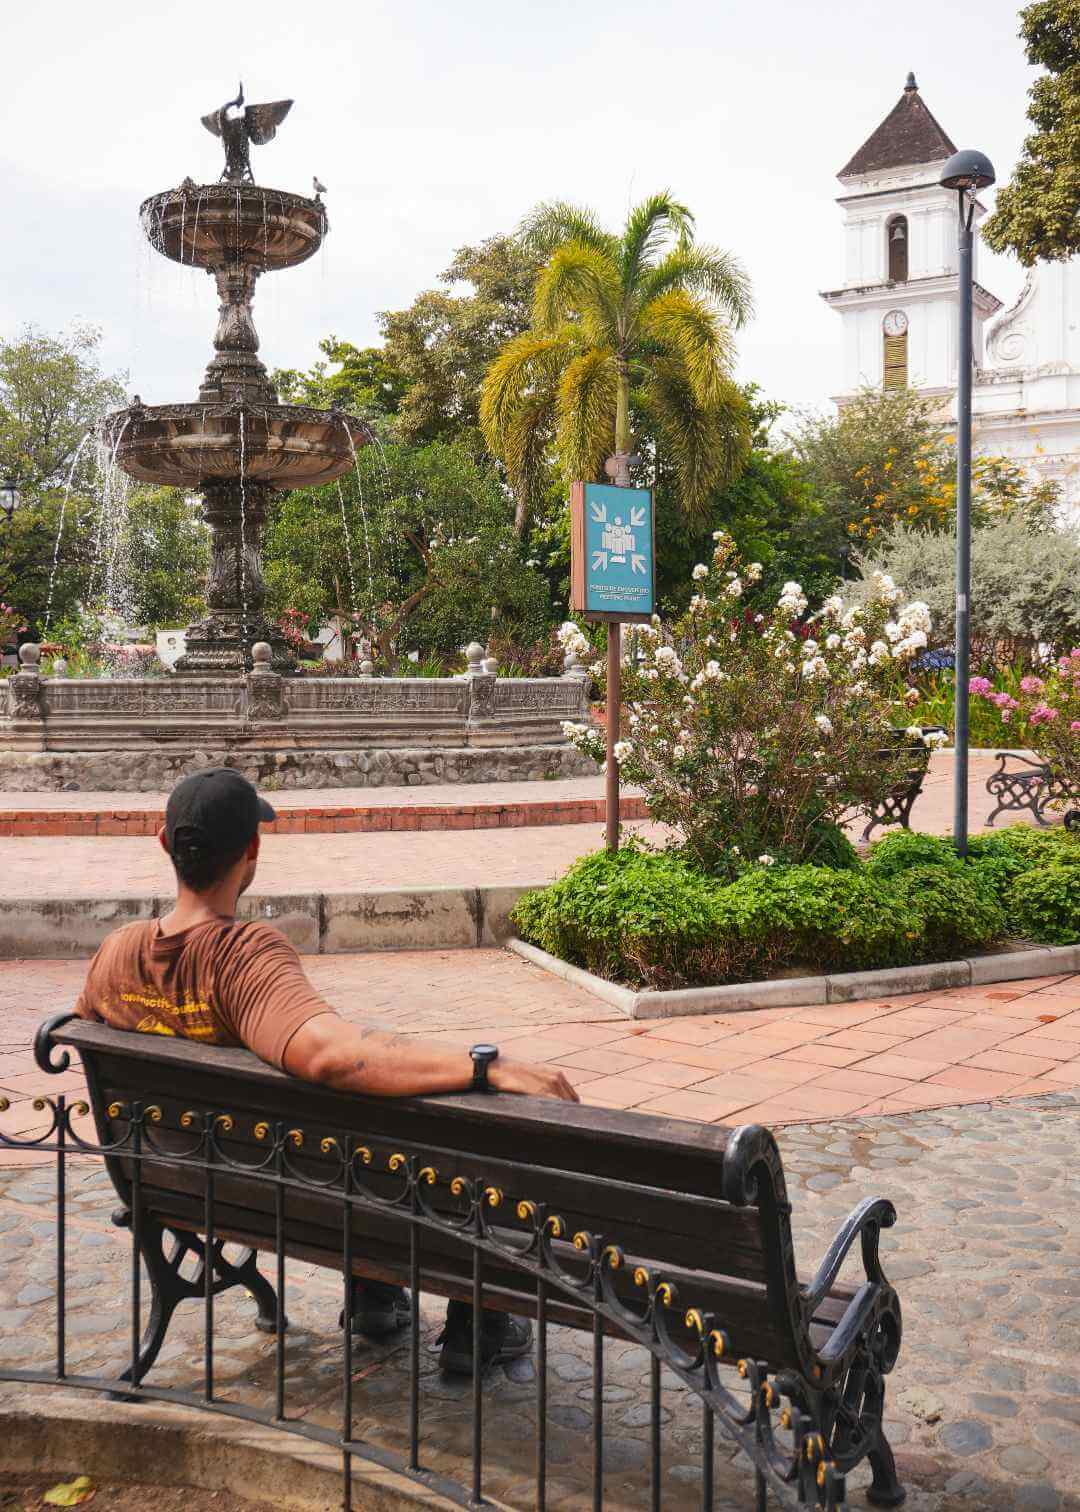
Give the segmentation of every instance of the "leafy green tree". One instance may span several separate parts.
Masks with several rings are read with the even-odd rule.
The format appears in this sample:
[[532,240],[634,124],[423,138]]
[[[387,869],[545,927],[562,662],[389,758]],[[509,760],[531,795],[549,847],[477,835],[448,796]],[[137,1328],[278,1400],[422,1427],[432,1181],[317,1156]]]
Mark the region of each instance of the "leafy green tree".
[[[295,369],[278,369],[271,375],[283,403],[311,405],[322,408],[339,405],[353,413],[388,416],[397,414],[406,389],[406,381],[381,348],[360,349],[331,335],[320,342],[318,347],[327,360],[315,363],[306,373]],[[329,371],[329,364],[336,365],[337,371]]]
[[210,555],[210,534],[197,504],[179,488],[143,487],[135,490],[130,498],[119,545],[121,565],[127,584],[128,610],[135,623],[155,628],[185,626],[205,608],[204,590]]
[[357,474],[318,489],[297,491],[282,498],[268,527],[264,556],[271,608],[277,614],[296,608],[317,622],[339,612],[352,617],[358,633],[372,641],[384,666],[408,650],[454,656],[470,639],[486,642],[494,631],[528,643],[541,637],[551,624],[547,587],[542,575],[526,564],[522,545],[514,534],[508,498],[494,467],[476,459],[465,445],[434,442],[418,449],[399,444],[361,450]]
[[1030,87],[1028,117],[1035,130],[1027,139],[1011,182],[998,192],[995,210],[982,227],[983,238],[996,252],[1012,251],[1026,267],[1039,260],[1066,259],[1080,251],[1080,0],[1038,0],[1020,12],[1021,30],[1029,62],[1046,70]]
[[503,461],[517,500],[517,527],[521,530],[543,491],[553,454],[564,482],[599,477],[608,453],[630,453],[635,434],[642,449],[669,462],[678,481],[677,505],[689,517],[703,517],[711,491],[739,474],[750,448],[746,406],[730,375],[734,348],[732,331],[750,315],[749,281],[735,257],[723,251],[694,243],[694,219],[687,208],[664,193],[654,195],[632,210],[620,235],[603,230],[591,212],[563,203],[541,204],[525,222],[521,235],[525,248],[547,259],[536,282],[530,328],[507,343],[484,377],[479,419],[489,447]]
[[[440,278],[444,288],[422,292],[406,310],[380,314],[385,360],[400,378],[403,390],[397,425],[399,439],[416,446],[437,439],[465,441],[478,455],[484,450],[478,415],[481,386],[485,371],[506,343],[528,328],[534,286],[541,259],[511,237],[495,236],[478,245],[459,248]],[[454,292],[461,285],[471,286],[472,293]]]
[[[68,333],[53,337],[28,324],[17,338],[0,341],[0,475],[13,477],[29,492],[65,484],[85,436],[106,413],[126,403],[122,377],[103,373],[97,356],[102,333],[92,326],[76,326]],[[85,487],[93,468],[92,447],[85,447],[71,480],[74,487]]]
[[[899,525],[932,532],[951,529],[956,507],[956,463],[953,443],[943,425],[935,401],[908,389],[882,391],[866,388],[832,417],[806,416],[792,436],[792,450],[820,507],[799,533],[808,545],[839,563],[854,550],[864,548]],[[1057,504],[1057,485],[1033,480],[1020,465],[1000,457],[978,455],[973,462],[973,522],[978,523],[1017,513],[1033,528],[1046,528]]]

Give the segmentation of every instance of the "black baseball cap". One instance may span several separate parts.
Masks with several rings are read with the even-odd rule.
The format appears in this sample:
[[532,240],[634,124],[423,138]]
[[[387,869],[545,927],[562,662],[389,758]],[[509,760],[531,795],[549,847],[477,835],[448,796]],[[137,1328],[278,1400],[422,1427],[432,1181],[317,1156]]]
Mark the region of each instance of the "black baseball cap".
[[182,779],[173,790],[167,802],[165,820],[166,840],[171,853],[177,840],[183,846],[196,846],[211,854],[224,855],[240,854],[253,839],[261,821],[273,821],[276,817],[274,809],[259,796],[254,786],[239,772],[230,768],[205,768]]

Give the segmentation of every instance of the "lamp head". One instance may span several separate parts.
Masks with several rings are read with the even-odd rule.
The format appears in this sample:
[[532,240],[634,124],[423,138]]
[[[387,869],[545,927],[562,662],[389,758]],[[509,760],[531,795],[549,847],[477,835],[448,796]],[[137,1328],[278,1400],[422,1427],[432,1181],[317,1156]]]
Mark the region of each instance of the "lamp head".
[[20,502],[19,492],[15,480],[11,479],[0,480],[0,511],[10,522]]
[[944,166],[940,180],[944,188],[976,192],[993,184],[996,177],[992,164],[986,155],[974,149],[966,149],[954,153]]

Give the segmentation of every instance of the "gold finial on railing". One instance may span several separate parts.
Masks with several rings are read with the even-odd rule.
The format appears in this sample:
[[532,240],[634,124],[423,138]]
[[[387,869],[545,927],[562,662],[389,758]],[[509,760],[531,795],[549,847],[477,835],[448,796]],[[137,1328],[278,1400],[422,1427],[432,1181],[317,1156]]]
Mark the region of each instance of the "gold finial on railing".
[[450,1190],[452,1195],[459,1197],[464,1194],[467,1188],[467,1184],[465,1178],[457,1176],[450,1182]]
[[709,1339],[714,1357],[721,1360],[725,1355],[729,1347],[729,1342],[726,1333],[719,1329],[713,1329],[709,1335]]
[[674,1299],[674,1294],[673,1289],[669,1283],[665,1282],[660,1282],[656,1288],[656,1294],[666,1306],[670,1306]]
[[590,1242],[590,1237],[585,1231],[579,1231],[573,1235],[573,1245],[578,1251],[583,1251],[589,1248]]
[[332,1151],[340,1151],[340,1147],[336,1139],[331,1136],[325,1136],[320,1143],[320,1151],[325,1154],[329,1154]]
[[11,1106],[9,1099],[5,1097],[0,1097],[0,1112],[5,1112],[9,1110]]
[[521,1221],[527,1221],[536,1217],[537,1210],[536,1205],[530,1200],[524,1199],[518,1202],[516,1210],[517,1216]]
[[255,1139],[259,1141],[263,1141],[268,1137],[270,1130],[270,1126],[268,1122],[264,1121],[260,1121],[255,1124],[253,1131]]
[[46,1099],[43,1097],[38,1097],[33,1100],[32,1105],[33,1111],[43,1112],[48,1105]]
[[427,1166],[420,1170],[418,1174],[418,1180],[424,1182],[429,1185],[434,1185],[437,1180],[437,1171],[435,1167]]
[[225,1114],[217,1114],[214,1121],[216,1125],[220,1125],[221,1129],[227,1133],[232,1131],[234,1127],[234,1121],[231,1115]]
[[85,1116],[91,1111],[88,1102],[81,1100],[71,1106],[70,1111],[77,1116]]
[[642,1266],[639,1266],[634,1269],[633,1275],[634,1285],[641,1287],[647,1287],[650,1280],[650,1275],[648,1269]]
[[113,1118],[117,1118],[121,1116],[122,1110],[122,1105],[118,1102],[114,1101],[108,1105],[107,1110],[108,1117]]
[[785,1407],[780,1413],[779,1422],[782,1429],[789,1430],[792,1425],[792,1415],[790,1409]]
[[162,1119],[162,1111],[160,1107],[156,1105],[152,1105],[145,1110],[145,1117],[155,1123],[160,1123]]
[[181,1127],[186,1129],[191,1127],[194,1123],[197,1115],[191,1110],[187,1110],[181,1114],[179,1121]]
[[490,1207],[495,1208],[499,1207],[504,1199],[504,1194],[497,1186],[488,1186],[484,1192],[484,1198]]
[[684,1323],[687,1328],[693,1328],[697,1331],[699,1335],[704,1333],[705,1327],[703,1315],[698,1308],[691,1308],[685,1313]]
[[388,1163],[388,1169],[392,1172],[396,1172],[407,1164],[406,1156],[402,1153],[396,1152],[390,1156]]
[[353,1152],[353,1159],[360,1157],[364,1165],[370,1165],[373,1158],[371,1150],[365,1146],[360,1146]]
[[296,1148],[301,1148],[304,1143],[304,1133],[299,1129],[295,1128],[288,1131],[286,1137],[293,1145]]
[[739,1376],[745,1379],[749,1373],[749,1362],[745,1359],[740,1359],[737,1363],[737,1368]]
[[618,1270],[621,1266],[623,1262],[623,1257],[622,1253],[617,1246],[608,1245],[603,1252],[602,1259],[611,1270]]
[[764,1400],[766,1407],[771,1408],[776,1405],[778,1399],[777,1394],[771,1383],[763,1382],[761,1388],[761,1394]]
[[547,1217],[545,1225],[550,1232],[552,1237],[557,1239],[562,1237],[564,1232],[564,1226],[560,1217],[554,1214]]

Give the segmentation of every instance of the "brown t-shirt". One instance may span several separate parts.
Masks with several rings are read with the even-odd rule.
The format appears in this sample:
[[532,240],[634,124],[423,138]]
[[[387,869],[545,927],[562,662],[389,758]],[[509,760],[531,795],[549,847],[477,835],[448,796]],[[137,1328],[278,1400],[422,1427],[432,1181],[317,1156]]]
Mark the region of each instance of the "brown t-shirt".
[[206,921],[174,934],[162,934],[159,920],[131,923],[108,936],[94,957],[75,1010],[80,1016],[118,1028],[190,1038],[204,1044],[248,1047],[263,1060],[280,1068],[290,1038],[310,1017],[334,1011],[315,990],[304,973],[297,952],[278,930],[262,922]]

